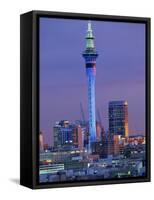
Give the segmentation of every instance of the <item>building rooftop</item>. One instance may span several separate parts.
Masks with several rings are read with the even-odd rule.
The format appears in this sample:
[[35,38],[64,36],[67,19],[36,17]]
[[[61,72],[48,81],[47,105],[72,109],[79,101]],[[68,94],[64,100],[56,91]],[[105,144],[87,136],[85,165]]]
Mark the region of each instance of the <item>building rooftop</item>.
[[111,101],[109,102],[109,106],[112,105],[128,105],[128,102],[125,100],[122,100],[118,101]]

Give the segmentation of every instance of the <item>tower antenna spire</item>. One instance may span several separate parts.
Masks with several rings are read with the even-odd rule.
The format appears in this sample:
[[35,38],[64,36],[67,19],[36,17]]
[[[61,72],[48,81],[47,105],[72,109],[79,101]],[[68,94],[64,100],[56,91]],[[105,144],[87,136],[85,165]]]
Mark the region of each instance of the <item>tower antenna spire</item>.
[[87,33],[86,38],[86,48],[87,50],[92,49],[94,49],[95,48],[94,43],[94,39],[92,27],[91,21],[88,21]]
[[91,20],[89,20],[88,23],[88,31],[92,31],[91,22]]

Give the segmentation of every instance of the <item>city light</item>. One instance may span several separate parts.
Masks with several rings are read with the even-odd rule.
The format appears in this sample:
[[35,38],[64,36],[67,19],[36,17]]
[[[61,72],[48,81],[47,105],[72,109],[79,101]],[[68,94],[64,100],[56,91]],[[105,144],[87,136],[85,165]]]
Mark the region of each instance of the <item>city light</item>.
[[98,54],[95,47],[93,30],[92,29],[92,24],[89,20],[87,29],[85,50],[81,53],[85,61],[87,84],[88,116],[86,120],[83,107],[81,103],[80,104],[82,119],[73,121],[68,120],[69,116],[64,119],[55,120],[54,125],[50,127],[53,131],[53,145],[44,144],[44,133],[40,130],[39,138],[40,144],[39,167],[40,183],[48,182],[92,180],[117,179],[132,177],[138,177],[145,176],[146,170],[146,139],[144,135],[135,133],[131,136],[129,132],[128,109],[130,104],[127,99],[123,100],[109,100],[108,105],[108,112],[107,116],[102,116],[108,120],[108,128],[105,129],[98,111],[99,118],[96,118],[95,86],[96,76],[96,61]]

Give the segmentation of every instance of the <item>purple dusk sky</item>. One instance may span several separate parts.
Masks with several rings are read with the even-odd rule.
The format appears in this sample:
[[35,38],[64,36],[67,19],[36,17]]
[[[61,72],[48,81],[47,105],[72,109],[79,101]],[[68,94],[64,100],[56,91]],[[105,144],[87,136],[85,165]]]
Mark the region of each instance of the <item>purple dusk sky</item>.
[[[43,18],[40,18],[40,129],[44,134],[45,142],[49,144],[53,144],[53,127],[56,121],[67,119],[72,122],[76,120],[81,119],[80,102],[82,103],[86,118],[88,120],[87,99],[87,79],[86,75],[85,62],[82,56],[82,52],[85,48],[85,38],[87,27],[87,20],[77,20],[63,19]],[[128,100],[129,128],[129,134],[145,133],[145,24],[113,22],[92,21],[92,26],[95,39],[95,45],[99,55],[97,59],[96,86],[96,110],[99,109],[103,124],[106,130],[108,129],[108,102],[112,100]]]

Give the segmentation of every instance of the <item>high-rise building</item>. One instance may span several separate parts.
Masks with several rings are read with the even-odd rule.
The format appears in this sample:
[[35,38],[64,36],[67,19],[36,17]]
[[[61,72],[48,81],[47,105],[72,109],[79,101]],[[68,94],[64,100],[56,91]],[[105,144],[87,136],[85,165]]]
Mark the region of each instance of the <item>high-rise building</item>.
[[74,129],[73,138],[73,142],[74,146],[80,148],[78,149],[82,149],[84,145],[84,135],[82,127],[80,125],[76,125]]
[[73,136],[74,126],[70,125],[68,120],[63,120],[61,121],[56,123],[54,127],[53,126],[54,134],[54,147],[61,147],[71,145],[73,145]]
[[95,50],[94,39],[93,33],[91,25],[91,22],[88,22],[88,26],[86,38],[86,48],[82,54],[85,60],[86,66],[86,71],[88,82],[88,103],[89,121],[89,134],[90,136],[89,147],[88,149],[90,153],[91,151],[91,144],[96,141],[96,126],[95,101],[95,85],[96,67],[96,59],[98,55],[97,51]]
[[124,137],[128,137],[128,105],[127,101],[112,101],[110,102],[109,103],[109,134],[112,135],[120,135]]
[[83,149],[84,145],[84,136],[85,132],[84,127],[78,124],[72,124],[67,120],[63,120],[61,121],[56,123],[54,127],[53,126],[54,134],[54,146],[55,148],[62,147],[73,147],[81,149]]

